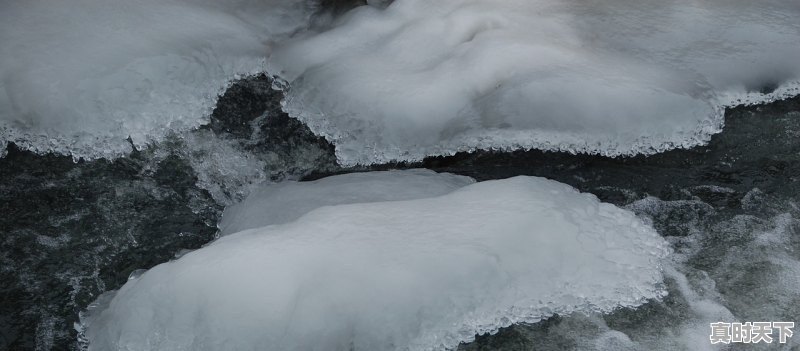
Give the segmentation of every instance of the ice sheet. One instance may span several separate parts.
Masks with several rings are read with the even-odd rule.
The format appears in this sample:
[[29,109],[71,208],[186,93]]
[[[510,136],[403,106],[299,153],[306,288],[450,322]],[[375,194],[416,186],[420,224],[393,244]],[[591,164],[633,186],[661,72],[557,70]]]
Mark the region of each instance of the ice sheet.
[[276,183],[266,183],[252,190],[244,201],[227,207],[218,226],[222,236],[248,229],[290,222],[310,211],[323,206],[356,203],[407,200],[440,196],[474,182],[472,178],[422,169],[414,170],[355,173],[333,176],[310,182],[297,182],[291,181]]
[[315,8],[314,1],[276,0],[257,1],[251,0],[215,1],[206,0],[5,0],[0,3],[0,87],[0,155],[9,141],[36,152],[52,151],[85,158],[116,157],[131,151],[128,136],[138,148],[167,134],[190,129],[206,123],[218,95],[234,77],[263,71],[263,62],[274,42],[306,26]]
[[204,248],[155,267],[124,285],[113,298],[107,296],[81,321],[92,350],[123,349],[148,350],[253,350],[267,345],[278,350],[422,350],[451,348],[476,336],[517,322],[533,322],[556,313],[563,314],[579,311],[605,312],[619,306],[635,306],[662,295],[660,263],[667,253],[667,242],[630,212],[598,201],[593,195],[583,194],[566,185],[541,178],[520,177],[472,184],[443,196],[414,200],[328,206],[311,211],[293,222],[253,229],[226,236]]
[[793,0],[744,1],[738,0],[585,0],[396,0],[385,11],[371,6],[355,9],[332,30],[303,36],[283,46],[271,56],[268,70],[290,83],[284,109],[336,144],[339,160],[345,164],[367,164],[398,160],[417,160],[430,155],[445,155],[478,149],[541,149],[609,155],[651,154],[673,148],[694,146],[707,142],[711,135],[722,130],[724,106],[765,101],[800,94],[800,20],[800,3]]

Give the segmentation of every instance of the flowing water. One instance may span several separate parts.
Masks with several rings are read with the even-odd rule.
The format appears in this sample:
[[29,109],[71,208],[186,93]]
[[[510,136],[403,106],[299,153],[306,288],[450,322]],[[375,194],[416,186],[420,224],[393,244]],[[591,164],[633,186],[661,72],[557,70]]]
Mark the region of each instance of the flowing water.
[[[470,176],[480,181],[530,174],[557,180],[631,210],[651,223],[675,250],[665,278],[669,297],[607,314],[553,316],[539,323],[515,325],[461,346],[463,350],[596,349],[706,349],[709,322],[726,317],[737,321],[796,320],[800,317],[800,159],[800,97],[763,105],[727,109],[724,132],[713,136],[708,145],[647,156],[620,158],[536,151],[460,153],[450,157],[429,158],[419,163],[378,165],[367,168],[343,168],[334,164],[333,147],[279,110],[280,94],[271,89],[271,81],[262,75],[237,82],[220,99],[209,127],[179,135],[119,159],[72,162],[71,157],[35,154],[10,147],[8,155],[0,160],[0,193],[3,215],[0,219],[1,282],[0,347],[7,349],[75,349],[78,314],[102,292],[119,288],[132,274],[200,247],[213,239],[223,206],[239,201],[252,183],[302,178],[317,179],[330,174],[382,169],[422,167]],[[236,174],[217,173],[228,168]]]
[[[0,350],[74,350],[172,345],[210,349],[223,344],[270,348],[252,340],[275,340],[306,349],[360,349],[559,350],[800,350],[800,335],[785,344],[711,345],[709,322],[800,321],[800,63],[800,7],[794,1],[579,0],[267,0],[3,1],[0,11],[0,101]],[[213,326],[238,312],[254,321],[222,335]],[[239,269],[238,274],[216,270],[217,281],[204,280],[203,269]],[[284,326],[303,320],[301,327],[259,331],[260,323]],[[566,266],[575,274],[542,279]],[[248,303],[270,312],[252,316]],[[293,305],[301,312],[270,313]],[[419,293],[397,293],[413,286]]]

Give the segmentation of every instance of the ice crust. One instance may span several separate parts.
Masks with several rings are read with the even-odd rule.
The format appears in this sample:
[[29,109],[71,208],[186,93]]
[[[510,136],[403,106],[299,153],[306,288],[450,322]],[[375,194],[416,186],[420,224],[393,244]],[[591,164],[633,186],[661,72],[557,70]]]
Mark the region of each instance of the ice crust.
[[702,144],[722,129],[724,106],[770,101],[800,93],[800,2],[789,0],[746,1],[742,0],[590,0],[396,0],[384,10],[373,7],[356,8],[329,31],[304,35],[278,48],[269,59],[268,70],[289,83],[284,109],[336,144],[338,158],[344,164],[367,164],[398,160],[417,160],[430,155],[445,155],[478,149],[538,149],[593,153],[611,156],[652,153]]
[[244,201],[226,208],[219,226],[221,235],[227,235],[248,229],[290,222],[314,209],[325,206],[354,203],[409,200],[443,195],[474,182],[472,178],[422,169],[412,170],[357,173],[328,177],[310,182],[297,182],[291,181],[276,183],[267,183],[252,190]]
[[306,26],[315,8],[310,0],[240,0],[224,1],[198,0],[5,0],[0,3],[0,88],[0,155],[4,152],[7,141],[37,152],[56,152],[86,158],[113,157],[126,154],[131,148],[128,137],[137,148],[160,139],[169,132],[186,130],[205,124],[219,94],[234,77],[263,71],[265,58],[274,42]]
[[455,347],[459,342],[472,340],[476,333],[493,332],[512,323],[534,322],[555,313],[564,314],[579,311],[605,312],[619,306],[635,306],[663,295],[661,262],[668,252],[666,241],[629,211],[601,202],[566,185],[541,178],[517,177],[505,180],[474,183],[442,196],[411,200],[337,205],[318,208],[292,222],[253,229],[225,236],[210,245],[163,264],[126,283],[114,296],[103,296],[97,309],[84,316],[82,329],[91,350],[253,350],[266,348],[281,350],[435,350]]

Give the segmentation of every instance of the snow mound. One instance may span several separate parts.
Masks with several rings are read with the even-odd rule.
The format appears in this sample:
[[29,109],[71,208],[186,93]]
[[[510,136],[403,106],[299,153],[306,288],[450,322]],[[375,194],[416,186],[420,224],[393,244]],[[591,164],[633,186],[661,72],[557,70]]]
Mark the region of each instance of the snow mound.
[[24,0],[11,0],[0,3],[0,44],[4,53],[0,58],[0,157],[9,141],[35,152],[56,152],[86,158],[115,157],[130,152],[129,136],[138,148],[171,132],[191,129],[206,123],[219,93],[237,76],[261,72],[273,41],[285,37],[306,25],[314,10],[313,1],[277,0],[256,1],[252,0],[215,1],[211,0]]
[[407,200],[443,195],[474,182],[472,178],[445,173],[439,173],[424,169],[412,170],[356,173],[333,176],[310,182],[297,182],[291,181],[276,183],[267,183],[252,190],[245,200],[226,208],[219,226],[222,236],[248,229],[290,222],[314,209],[324,206],[355,203]]
[[293,222],[248,230],[224,237],[212,244],[154,268],[124,285],[113,298],[104,295],[96,309],[83,317],[83,331],[92,350],[253,350],[265,347],[278,350],[433,350],[451,348],[482,333],[520,322],[534,322],[548,316],[579,311],[608,311],[620,306],[637,306],[647,299],[663,297],[660,261],[667,255],[667,244],[656,232],[628,211],[603,203],[564,184],[536,177],[520,177],[472,184],[445,195],[423,199],[328,206],[311,211]]
[[740,1],[722,0],[592,0],[396,0],[383,11],[374,7],[357,8],[330,30],[296,39],[273,52],[267,70],[290,83],[284,103],[285,110],[337,145],[337,154],[342,164],[366,164],[400,160],[417,160],[430,155],[445,155],[478,149],[538,149],[601,154],[611,156],[655,153],[669,149],[690,147],[704,143],[722,128],[724,107],[744,103],[758,103],[800,94],[800,2],[793,0]]

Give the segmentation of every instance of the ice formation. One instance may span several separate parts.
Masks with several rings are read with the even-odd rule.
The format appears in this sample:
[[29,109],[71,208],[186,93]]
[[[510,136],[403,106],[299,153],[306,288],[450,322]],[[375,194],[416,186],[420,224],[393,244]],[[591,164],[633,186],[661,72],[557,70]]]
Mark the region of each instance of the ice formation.
[[324,206],[355,203],[407,200],[443,195],[474,182],[472,178],[422,169],[378,172],[355,173],[333,176],[310,182],[292,182],[268,183],[252,190],[244,201],[226,208],[219,226],[222,236],[248,229],[289,222],[314,209]]
[[318,208],[289,223],[252,229],[226,236],[208,246],[158,266],[125,284],[113,298],[105,297],[98,308],[83,317],[83,331],[92,350],[250,350],[268,347],[278,350],[419,350],[451,348],[479,333],[491,332],[513,323],[537,321],[555,313],[566,314],[577,311],[608,311],[619,306],[637,306],[647,299],[662,297],[660,264],[667,252],[667,244],[655,231],[628,211],[603,203],[564,184],[533,176],[471,184],[442,196],[411,200],[335,205]]
[[587,2],[578,0],[395,0],[386,10],[363,6],[351,12],[331,30],[302,36],[273,52],[267,69],[290,83],[284,109],[336,144],[339,161],[349,164],[421,159],[428,155],[443,155],[465,150],[533,148],[614,155],[649,153],[701,144],[721,129],[724,106],[769,100],[798,94],[800,71],[800,2],[789,0],[744,1],[740,0],[604,0]]
[[169,132],[189,129],[204,124],[219,92],[237,75],[261,72],[273,41],[286,36],[306,26],[315,7],[310,0],[236,0],[230,1],[194,0],[68,0],[9,0],[0,2],[0,79],[0,155],[10,140],[24,148],[40,152],[52,151],[88,158],[119,156],[130,150],[129,136],[136,147],[159,139]]

